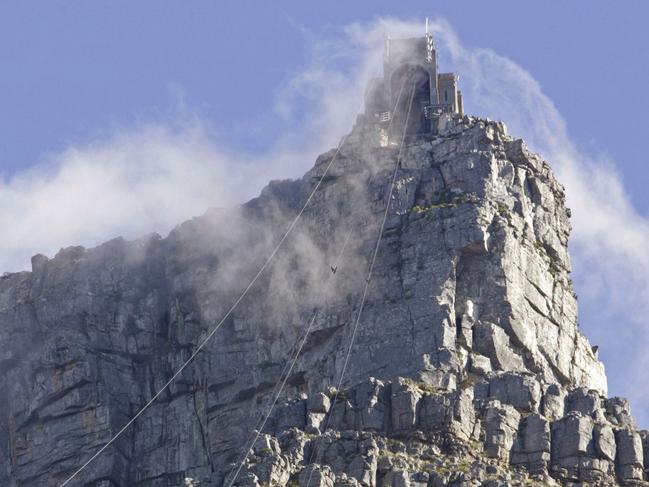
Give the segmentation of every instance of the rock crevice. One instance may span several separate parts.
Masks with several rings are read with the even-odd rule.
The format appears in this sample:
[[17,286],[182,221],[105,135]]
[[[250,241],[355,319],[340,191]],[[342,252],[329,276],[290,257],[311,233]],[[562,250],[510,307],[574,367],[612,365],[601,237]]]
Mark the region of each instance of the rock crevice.
[[[595,483],[602,485],[644,482],[649,461],[648,433],[636,430],[626,400],[608,397],[603,365],[577,327],[577,302],[570,278],[570,261],[567,248],[570,226],[564,191],[546,162],[508,135],[503,124],[466,116],[448,116],[435,135],[407,138],[381,244],[339,399],[333,405],[331,388],[339,380],[398,150],[373,146],[362,122],[345,139],[331,170],[270,267],[194,361],[129,430],[84,471],[80,485],[158,487],[185,485],[222,486],[254,429],[314,313],[316,318],[277,407],[234,485],[297,485],[350,486],[533,485]],[[180,225],[164,238],[153,234],[132,242],[116,239],[93,249],[63,248],[55,257],[34,256],[33,270],[0,278],[0,340],[13,345],[0,351],[0,388],[0,486],[58,485],[126,423],[178,369],[241,293],[312,191],[335,152],[321,156],[301,180],[271,182],[258,197],[237,209],[212,211]],[[348,235],[350,241],[340,262],[336,259]],[[332,287],[324,287],[337,262]]]

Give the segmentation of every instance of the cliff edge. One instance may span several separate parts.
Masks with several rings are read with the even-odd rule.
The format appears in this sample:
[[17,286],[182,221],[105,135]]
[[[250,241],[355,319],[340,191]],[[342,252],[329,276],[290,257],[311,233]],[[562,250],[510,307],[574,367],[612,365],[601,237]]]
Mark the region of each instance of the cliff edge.
[[[235,210],[213,210],[179,226],[165,239],[154,234],[132,242],[117,239],[88,250],[76,246],[61,250],[53,259],[35,255],[32,270],[0,278],[0,366],[0,486],[58,486],[112,437],[182,365],[240,294],[313,189],[331,159],[337,157],[318,191],[269,269],[187,369],[139,419],[69,485],[104,487],[220,486],[229,484],[239,461],[242,467],[233,485],[368,486],[643,484],[649,467],[649,436],[635,427],[627,401],[608,397],[603,364],[577,325],[577,302],[570,278],[568,243],[570,226],[563,188],[547,163],[505,132],[504,124],[457,114],[442,116],[436,135],[409,137],[402,149],[369,143],[372,134],[360,122],[337,151],[324,153],[301,180],[272,182],[257,198]],[[401,149],[401,160],[363,313],[353,333],[364,279]],[[269,421],[244,459],[245,446],[266,410],[300,340],[305,341]],[[334,390],[344,366],[343,389]],[[311,319],[314,328],[303,337]]]

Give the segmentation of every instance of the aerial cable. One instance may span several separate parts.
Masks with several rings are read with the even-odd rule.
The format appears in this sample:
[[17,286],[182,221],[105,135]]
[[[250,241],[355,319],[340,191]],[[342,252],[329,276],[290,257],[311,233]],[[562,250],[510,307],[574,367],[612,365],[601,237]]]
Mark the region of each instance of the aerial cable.
[[[243,458],[237,461],[235,475],[232,475],[232,470],[228,476],[232,476],[227,486],[232,487],[238,476],[246,460],[248,455],[261,434],[286,384],[292,370],[310,333],[312,327],[319,311],[315,310],[311,320],[286,375],[283,379],[281,374],[278,383],[281,383],[280,389],[276,393],[273,401],[260,427],[256,428],[254,439],[245,443],[243,453]],[[331,267],[331,273],[324,288],[327,289],[338,269],[339,263],[341,259],[352,233],[351,229],[335,262]],[[402,95],[405,84],[405,79],[402,84],[394,107],[393,114],[395,113]],[[371,267],[373,267],[378,249],[378,243],[381,237],[379,237],[372,260]],[[387,129],[389,133],[394,117],[391,117]],[[392,190],[396,176],[395,172],[389,198],[391,198]],[[400,160],[401,150],[400,148],[398,159],[397,167],[400,167]],[[383,227],[385,223],[386,213],[382,222],[381,235],[383,231]],[[409,107],[407,120],[411,111]],[[369,282],[369,275],[365,283]],[[345,362],[345,369],[348,358],[348,356]],[[402,136],[401,147],[403,144],[403,138]],[[414,95],[414,84],[413,86],[413,97]],[[412,95],[410,102],[412,105]]]
[[244,290],[218,323],[200,343],[193,353],[189,357],[172,376],[140,410],[101,448],[87,461],[59,486],[64,487],[79,474],[102,453],[132,425],[157,399],[175,380],[190,363],[195,359],[198,354],[212,338],[216,332],[235,310],[272,261],[281,247],[300,219],[302,215],[320,187],[325,178],[340,152],[343,145],[348,137],[343,137],[340,142],[333,156],[328,163],[319,179],[302,207],[294,218],[289,226],[268,257]]
[[[282,379],[289,368],[291,364],[291,360],[287,360],[284,365],[277,381],[273,387],[271,394],[267,397],[264,405],[259,409],[263,410],[272,403],[274,397],[279,387],[281,387]],[[299,334],[297,342],[293,345],[289,351],[288,356],[292,356],[301,336]],[[240,461],[242,454],[247,456],[247,452],[244,448],[241,453],[237,457],[236,463],[233,465],[238,465]],[[258,418],[261,419],[261,413]],[[253,428],[252,435],[255,431]],[[248,440],[244,443],[247,444]],[[227,476],[224,478],[227,479]]]
[[[379,249],[385,226],[399,169],[401,165],[401,158],[415,91],[415,84],[413,81],[413,87],[408,108],[397,159],[391,181],[386,204],[373,253],[371,258],[365,283],[357,314],[355,319],[350,338],[349,344],[339,379],[324,427],[321,434],[328,429],[334,408],[337,402],[344,379],[356,334],[366,299],[368,290]],[[309,487],[315,468],[311,468],[307,482],[305,487]],[[316,449],[315,444],[307,465],[311,465]]]
[[[231,470],[229,476],[232,475],[227,487],[232,487],[242,468],[251,450],[254,446],[260,436],[278,401],[307,340],[318,314],[317,307],[313,313],[312,317],[293,357],[285,376],[279,381],[280,385],[279,389],[275,394],[271,404],[260,425],[256,430],[253,440],[244,444],[244,456],[238,464],[233,475]],[[341,262],[344,253],[354,229],[352,228],[348,233],[332,268],[337,269]],[[326,297],[327,293],[336,273],[332,271],[329,275],[325,284],[323,293]]]

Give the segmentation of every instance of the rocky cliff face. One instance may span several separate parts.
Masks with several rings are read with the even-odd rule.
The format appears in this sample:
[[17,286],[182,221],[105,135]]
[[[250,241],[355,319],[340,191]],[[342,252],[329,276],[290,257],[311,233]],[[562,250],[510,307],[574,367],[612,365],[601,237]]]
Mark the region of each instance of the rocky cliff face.
[[[626,400],[606,397],[604,367],[577,325],[577,303],[569,276],[568,238],[570,227],[563,189],[547,164],[506,133],[502,124],[468,117],[444,118],[437,136],[413,138],[406,143],[367,300],[353,344],[342,391],[334,391],[350,342],[368,263],[385,205],[398,148],[378,148],[370,139],[375,135],[362,122],[352,131],[299,225],[266,273],[196,359],[139,420],[70,485],[106,487],[219,486],[226,483],[311,317],[316,319],[279,402],[233,485],[389,486],[603,484],[642,483],[649,465],[649,436],[635,428]],[[307,197],[333,155],[325,153],[301,180],[271,183],[258,198],[236,210],[215,210],[179,226],[165,239],[152,235],[131,243],[118,239],[91,250],[75,247],[61,250],[54,258],[34,257],[32,271],[4,276],[0,281],[0,387],[0,486],[55,486],[60,484],[129,420],[173,374],[235,300]],[[324,286],[337,262],[332,287]],[[349,242],[340,261],[336,260],[345,241]]]

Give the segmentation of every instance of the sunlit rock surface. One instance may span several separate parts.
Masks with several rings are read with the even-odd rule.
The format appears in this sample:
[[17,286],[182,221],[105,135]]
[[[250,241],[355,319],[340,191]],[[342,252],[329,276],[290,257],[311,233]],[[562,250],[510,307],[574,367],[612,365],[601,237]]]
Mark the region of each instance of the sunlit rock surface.
[[[503,124],[454,114],[435,135],[409,139],[405,146],[368,296],[355,337],[341,392],[333,389],[339,380],[399,151],[399,147],[378,148],[361,124],[351,132],[298,225],[269,267],[188,368],[132,426],[69,485],[112,487],[225,486],[270,401],[276,384],[315,313],[314,325],[277,405],[233,485],[388,486],[610,484],[642,484],[649,455],[649,435],[637,431],[625,399],[608,399],[604,368],[577,326],[577,302],[571,283],[567,245],[570,227],[564,192],[547,163],[506,134]],[[213,210],[176,228],[167,238],[152,235],[130,243],[117,238],[95,249],[65,248],[54,257],[34,256],[33,271],[5,276],[0,281],[0,387],[0,486],[58,486],[118,431],[159,390],[228,311],[304,203],[335,153],[325,153],[300,181],[272,182],[258,198],[235,210]]]

